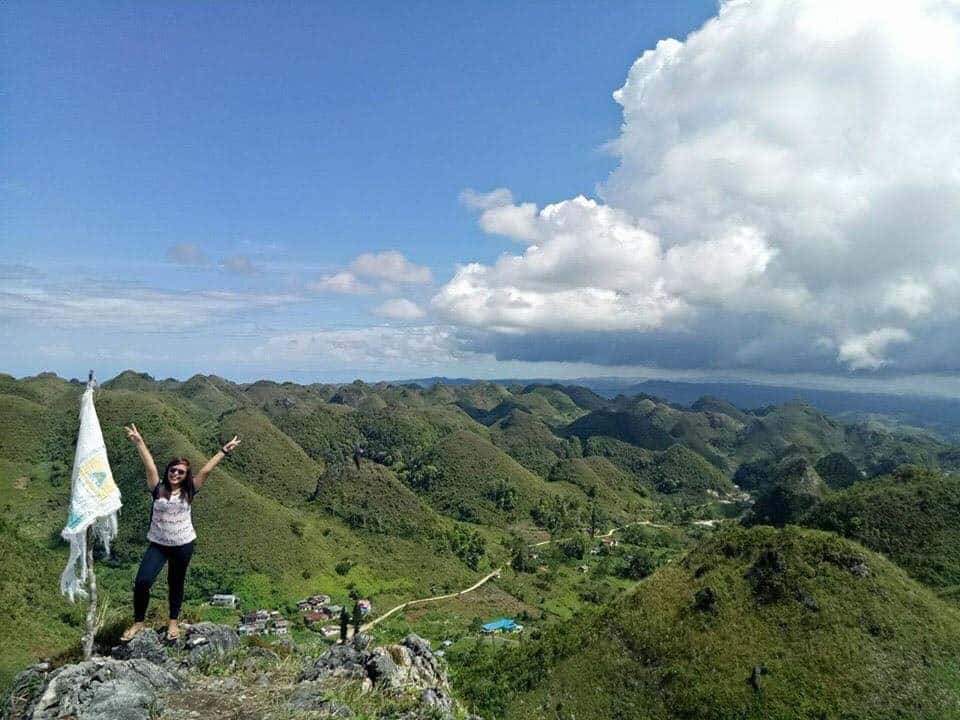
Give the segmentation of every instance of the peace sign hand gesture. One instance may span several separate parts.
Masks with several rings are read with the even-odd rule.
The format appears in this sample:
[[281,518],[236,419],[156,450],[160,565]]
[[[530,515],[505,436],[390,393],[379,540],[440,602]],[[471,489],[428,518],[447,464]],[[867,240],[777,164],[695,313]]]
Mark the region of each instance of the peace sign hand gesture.
[[127,438],[132,442],[137,445],[144,443],[143,437],[141,435],[135,424],[131,423],[129,426],[125,426],[124,429],[127,434]]
[[238,436],[234,435],[232,439],[225,444],[222,448],[223,454],[228,454],[234,450],[240,443]]

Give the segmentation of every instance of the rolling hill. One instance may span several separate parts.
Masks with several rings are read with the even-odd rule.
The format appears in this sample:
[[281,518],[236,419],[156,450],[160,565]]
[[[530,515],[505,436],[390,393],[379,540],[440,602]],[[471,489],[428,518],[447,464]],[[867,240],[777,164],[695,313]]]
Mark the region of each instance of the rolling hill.
[[799,529],[731,528],[703,542],[680,562],[669,564],[593,617],[561,627],[522,648],[487,655],[487,663],[462,679],[469,692],[482,689],[485,694],[470,695],[478,710],[517,720],[548,717],[687,718],[758,718],[841,717],[855,719],[956,717],[960,712],[960,667],[955,660],[960,647],[960,613],[880,556],[830,534]]

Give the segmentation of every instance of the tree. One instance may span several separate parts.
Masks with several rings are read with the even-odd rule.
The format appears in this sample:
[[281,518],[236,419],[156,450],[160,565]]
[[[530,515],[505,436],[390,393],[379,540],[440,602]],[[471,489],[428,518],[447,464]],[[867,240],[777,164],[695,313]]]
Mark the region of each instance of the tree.
[[357,602],[354,606],[352,616],[352,621],[354,629],[354,635],[355,637],[360,634],[362,615],[359,603]]
[[591,537],[595,537],[598,531],[601,530],[607,521],[607,515],[603,509],[595,501],[591,503],[590,512],[590,533]]
[[630,556],[625,564],[619,570],[618,574],[628,579],[639,580],[651,574],[656,567],[656,563],[653,557],[647,550],[639,549],[636,553]]
[[535,568],[531,559],[529,548],[525,540],[518,535],[512,535],[508,544],[511,560],[511,567],[518,572],[533,572]]
[[586,553],[586,541],[582,534],[579,534],[563,542],[560,546],[561,550],[566,557],[576,559],[582,559]]
[[339,620],[340,622],[340,638],[341,644],[346,642],[348,633],[349,615],[344,605],[341,609]]
[[516,487],[504,480],[499,480],[496,484],[491,494],[491,498],[498,509],[506,511],[511,511],[516,508],[519,497],[519,493]]

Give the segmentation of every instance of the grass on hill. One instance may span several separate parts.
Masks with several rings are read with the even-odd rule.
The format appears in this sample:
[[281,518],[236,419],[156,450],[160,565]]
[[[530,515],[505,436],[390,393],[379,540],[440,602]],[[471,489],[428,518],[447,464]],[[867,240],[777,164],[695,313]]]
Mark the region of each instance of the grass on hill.
[[662,495],[701,496],[709,489],[722,494],[732,491],[732,485],[722,472],[697,453],[681,445],[673,445],[665,451],[655,455],[652,465],[648,466],[640,475],[642,480]]
[[419,459],[420,465],[431,466],[436,469],[435,477],[412,480],[414,489],[439,511],[454,518],[470,522],[503,527],[516,519],[529,517],[529,512],[541,501],[551,495],[543,479],[533,474],[487,440],[469,431],[459,431],[441,439]]
[[571,450],[569,441],[559,438],[552,433],[545,423],[523,410],[515,410],[491,426],[490,431],[492,441],[522,465],[538,475],[545,478],[549,475],[551,469],[562,457],[566,457]]
[[44,409],[38,402],[13,395],[0,394],[0,457],[11,460],[30,461],[40,456],[43,450],[44,434],[36,431],[44,426]]
[[895,475],[857,483],[841,491],[830,494],[804,518],[804,523],[849,537],[888,557],[915,578],[939,591],[947,591],[960,586],[960,479],[937,472],[904,466]]
[[581,417],[560,430],[560,434],[566,437],[577,436],[584,442],[594,436],[606,436],[626,442],[638,447],[653,450],[665,450],[676,442],[669,432],[650,420],[649,416],[631,411],[618,411],[598,410]]
[[632,476],[603,457],[594,456],[585,458],[572,458],[560,461],[552,470],[549,477],[550,483],[564,483],[577,487],[585,497],[585,503],[595,503],[607,518],[615,524],[622,524],[634,521],[652,505],[646,494],[646,489],[638,485]]
[[646,719],[702,718],[706,720],[814,717],[871,720],[960,716],[960,611],[937,598],[884,558],[833,535],[809,530],[729,527],[703,542],[680,562],[665,565],[625,597],[592,616],[556,628],[519,648],[480,655],[471,671],[461,675],[461,685],[476,711],[516,720],[549,717]]

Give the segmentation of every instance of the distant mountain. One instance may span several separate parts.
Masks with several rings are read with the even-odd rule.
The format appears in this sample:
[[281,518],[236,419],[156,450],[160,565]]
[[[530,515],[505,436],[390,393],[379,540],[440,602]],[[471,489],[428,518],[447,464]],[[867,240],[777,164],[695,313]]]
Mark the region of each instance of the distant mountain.
[[[638,395],[653,396],[674,403],[690,406],[702,399],[714,404],[725,401],[739,410],[755,409],[800,399],[826,413],[848,420],[862,419],[875,415],[885,416],[899,423],[928,429],[952,441],[960,439],[960,399],[944,398],[912,394],[867,393],[733,382],[692,382],[657,380],[638,381],[628,378],[579,378],[575,380],[527,379],[503,379],[491,381],[504,386],[532,384],[586,388],[598,395],[609,399],[621,395],[632,397]],[[436,377],[403,381],[428,387],[438,382],[452,386],[468,385],[474,381],[468,379]]]

